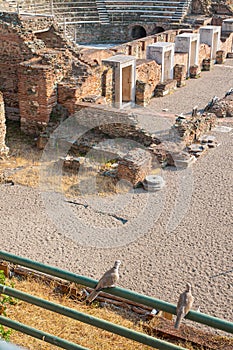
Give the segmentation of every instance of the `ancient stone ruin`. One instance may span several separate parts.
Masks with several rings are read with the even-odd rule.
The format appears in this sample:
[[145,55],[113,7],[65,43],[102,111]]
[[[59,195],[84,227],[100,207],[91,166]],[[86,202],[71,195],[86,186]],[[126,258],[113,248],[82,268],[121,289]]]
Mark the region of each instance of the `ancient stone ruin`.
[[[168,10],[165,3],[163,10],[156,8],[162,4],[155,1],[153,8],[144,2],[135,1],[134,5],[107,1],[103,2],[104,7],[94,0],[85,5],[81,11],[76,2],[41,0],[33,3],[28,0],[21,2],[16,8],[14,2],[5,0],[0,5],[0,36],[1,46],[0,57],[1,129],[0,149],[3,154],[7,149],[4,144],[5,134],[5,121],[2,97],[4,101],[6,119],[19,121],[21,130],[26,134],[36,136],[38,148],[43,149],[50,135],[63,120],[81,110],[91,108],[88,127],[97,119],[98,123],[78,142],[73,142],[71,146],[73,152],[85,152],[97,144],[97,140],[111,139],[116,137],[129,138],[143,145],[163,165],[174,165],[174,151],[165,147],[161,139],[143,130],[124,108],[128,106],[133,107],[137,104],[141,106],[147,106],[152,98],[166,95],[185,85],[186,79],[199,77],[201,70],[211,70],[213,64],[221,64],[233,53],[233,34],[232,5],[226,1],[217,4],[222,16],[215,16],[216,4],[212,1],[197,0],[171,3]],[[232,95],[228,95],[209,108],[204,115],[177,119],[174,129],[180,141],[189,146],[214,125],[215,116],[232,116]],[[140,151],[129,155],[119,165],[118,171],[122,176],[127,163],[129,177],[135,185],[137,179],[148,174],[149,165],[138,160]],[[105,44],[111,41],[111,45],[106,48],[84,47],[79,44],[92,42]],[[176,159],[189,159],[190,154],[184,154],[180,148]],[[205,15],[191,20],[189,14]],[[130,174],[130,166],[137,175],[134,179]],[[135,157],[135,164],[128,160]],[[121,117],[131,122],[122,122]]]
[[228,91],[227,91],[224,97],[220,99],[216,97],[213,98],[205,108],[208,112],[213,113],[219,118],[232,117],[233,117],[233,88],[232,88]]

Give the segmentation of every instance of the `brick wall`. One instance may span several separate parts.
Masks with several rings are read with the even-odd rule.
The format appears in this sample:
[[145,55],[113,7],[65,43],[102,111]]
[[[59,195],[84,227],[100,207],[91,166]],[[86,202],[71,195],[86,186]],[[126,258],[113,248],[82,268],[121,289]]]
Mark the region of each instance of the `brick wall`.
[[0,91],[0,156],[7,154],[8,149],[7,148],[5,144],[6,127],[5,124],[5,111],[3,97],[3,95]]
[[3,93],[5,104],[6,116],[11,119],[19,119],[18,85],[18,71],[19,63],[29,59],[36,53],[36,51],[45,46],[41,40],[37,40],[33,33],[29,31],[25,31],[21,26],[18,18],[16,15],[6,14],[0,14],[0,40],[1,44],[0,55],[0,89]]
[[184,74],[185,72],[185,76],[187,74],[188,58],[188,53],[175,53],[174,58],[174,67],[176,64],[180,65],[184,65],[185,69]]
[[26,30],[32,31],[32,32],[49,29],[54,22],[54,18],[49,16],[39,16],[35,14],[31,13],[30,16],[20,14],[19,17],[21,24],[24,28]]
[[19,81],[18,83],[19,93],[18,91],[20,113],[21,129],[27,133],[37,134],[46,127],[49,120],[52,109],[57,103],[57,85],[62,79],[68,70],[71,69],[71,58],[67,52],[62,52],[54,50],[43,52],[44,57],[40,58],[35,58],[28,61],[24,62],[19,65],[18,74]]
[[154,92],[156,85],[160,82],[161,76],[161,65],[157,64],[154,60],[137,60],[136,63],[136,103],[140,105],[145,106],[149,103],[152,96],[154,96]]
[[233,33],[231,33],[228,37],[222,38],[221,37],[220,49],[224,51],[225,51],[226,54],[232,52],[233,42]]
[[67,42],[62,33],[59,29],[52,24],[47,31],[43,32],[44,31],[35,33],[36,37],[41,40],[45,43],[46,47],[51,48],[63,48],[67,47]]

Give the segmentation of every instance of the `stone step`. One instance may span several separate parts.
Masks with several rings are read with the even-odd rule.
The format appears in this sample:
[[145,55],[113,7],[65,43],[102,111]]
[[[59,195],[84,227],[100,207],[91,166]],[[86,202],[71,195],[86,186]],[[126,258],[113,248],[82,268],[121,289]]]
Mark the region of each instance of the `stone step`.
[[[157,5],[157,4],[161,6],[162,5],[168,5],[168,2],[164,1],[165,0],[149,1],[143,1],[137,0],[139,1],[131,0],[126,1],[112,0],[113,1],[108,0],[104,2],[106,3],[104,4],[111,6],[115,3],[115,4],[119,4],[126,5],[126,4],[131,5],[131,4],[140,5],[142,6],[144,3],[147,4]],[[169,2],[169,5],[173,5],[172,4],[176,5],[185,4],[185,3],[183,0],[182,2],[178,0],[176,1]]]
[[171,10],[175,9],[175,10],[179,7],[175,6],[162,6],[164,7],[159,6],[155,6],[141,5],[137,4],[139,5],[132,5],[130,6],[126,4],[122,4],[122,5],[117,4],[112,6],[111,5],[111,9],[117,8],[116,9],[126,8],[130,8],[134,9],[135,8],[155,10],[158,9],[162,11],[165,9],[173,9]]
[[[94,20],[90,21],[90,20],[85,21],[79,20],[76,20],[72,21],[67,21],[66,24],[79,24],[94,23],[101,23],[100,20]],[[64,22],[58,22],[58,24],[63,25],[64,25]]]

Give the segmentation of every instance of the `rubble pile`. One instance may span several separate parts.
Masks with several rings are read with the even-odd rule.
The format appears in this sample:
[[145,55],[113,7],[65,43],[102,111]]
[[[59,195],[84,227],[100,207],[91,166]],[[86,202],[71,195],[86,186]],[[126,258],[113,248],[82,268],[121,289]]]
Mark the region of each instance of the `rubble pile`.
[[204,133],[211,130],[215,125],[216,121],[216,115],[213,113],[204,113],[201,115],[197,114],[193,116],[189,117],[182,115],[177,117],[174,125],[173,128],[177,133],[180,138],[180,139],[184,141],[186,145],[189,145],[195,141],[199,140],[200,136]]
[[214,113],[218,118],[233,117],[233,88],[231,88],[225,95],[222,99],[215,99],[215,101],[211,100],[213,101],[213,103],[209,102],[205,109],[212,113]]

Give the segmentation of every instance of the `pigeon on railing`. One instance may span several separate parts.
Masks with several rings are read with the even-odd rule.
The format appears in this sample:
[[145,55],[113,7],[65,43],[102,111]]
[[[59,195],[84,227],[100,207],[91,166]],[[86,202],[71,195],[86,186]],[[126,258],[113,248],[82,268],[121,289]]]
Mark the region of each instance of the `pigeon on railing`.
[[178,329],[182,320],[188,313],[192,307],[194,301],[194,297],[192,296],[191,289],[191,284],[187,283],[186,288],[186,290],[182,293],[180,295],[177,306],[176,313],[177,316],[176,321],[174,326],[177,330]]
[[114,265],[110,270],[106,271],[102,277],[100,279],[95,288],[89,295],[86,300],[86,301],[90,303],[91,302],[97,297],[101,290],[111,287],[115,287],[115,285],[119,279],[119,275],[118,270],[121,263],[121,262],[122,261],[119,260],[115,261]]

